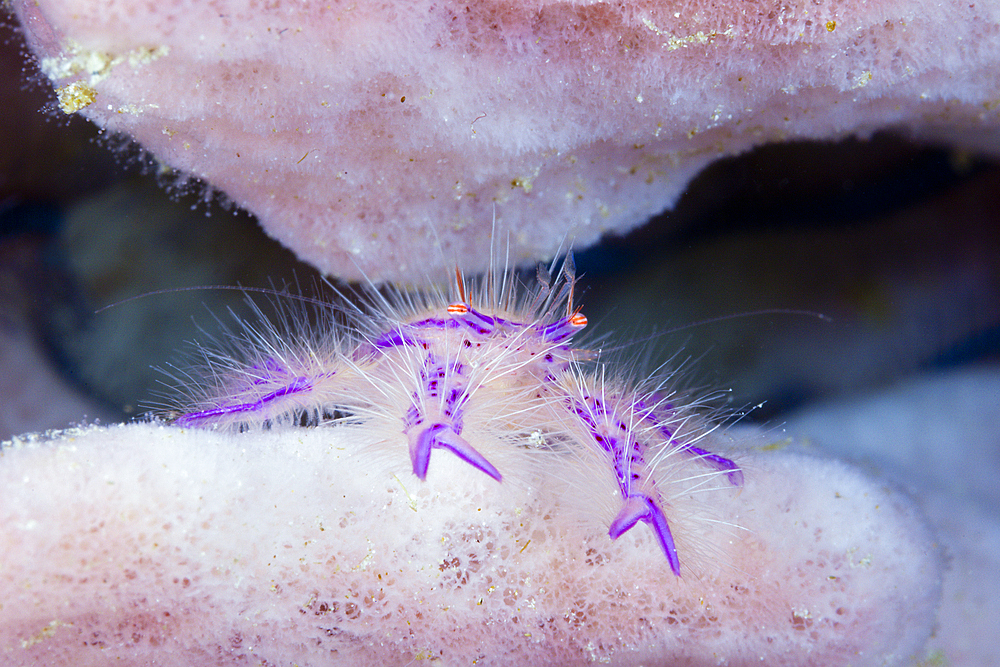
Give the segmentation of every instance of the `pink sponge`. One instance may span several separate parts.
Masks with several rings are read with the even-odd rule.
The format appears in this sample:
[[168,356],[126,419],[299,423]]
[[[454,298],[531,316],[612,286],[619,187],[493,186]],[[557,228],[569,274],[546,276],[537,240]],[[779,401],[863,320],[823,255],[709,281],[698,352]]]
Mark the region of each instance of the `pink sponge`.
[[272,2],[164,0],[14,0],[13,4],[65,110],[79,110],[104,128],[132,136],[166,164],[203,179],[258,215],[268,232],[320,269],[348,277],[423,279],[459,262],[470,271],[486,267],[492,216],[511,234],[514,260],[550,254],[568,237],[581,247],[609,231],[625,231],[672,204],[692,176],[710,162],[766,142],[869,134],[879,128],[907,128],[919,137],[995,151],[1000,150],[1000,7],[995,3],[848,0],[627,2],[381,0]]
[[412,475],[404,446],[374,456],[371,430],[352,425],[236,434],[150,425],[133,425],[63,432],[53,439],[23,438],[6,444],[0,462],[0,662],[11,667],[33,665],[410,665],[421,658],[449,665],[839,665],[912,665],[930,631],[940,590],[940,552],[907,497],[841,463],[790,453],[749,453],[760,436],[741,432],[729,436],[748,473],[745,487],[672,500],[677,537],[692,568],[681,578],[669,571],[651,531],[630,531],[614,542],[585,516],[609,501],[565,467],[546,469],[543,457],[515,447],[504,460],[505,479],[499,483],[453,456],[437,455],[424,482]]

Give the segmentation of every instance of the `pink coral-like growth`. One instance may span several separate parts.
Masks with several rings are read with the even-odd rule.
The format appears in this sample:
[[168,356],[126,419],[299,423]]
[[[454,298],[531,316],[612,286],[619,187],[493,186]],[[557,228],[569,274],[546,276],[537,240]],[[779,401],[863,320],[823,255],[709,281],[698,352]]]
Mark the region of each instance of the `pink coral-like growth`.
[[371,279],[434,276],[458,258],[469,271],[487,266],[491,216],[513,233],[514,258],[549,255],[567,235],[583,246],[608,231],[628,230],[674,202],[690,178],[711,161],[769,142],[868,134],[879,128],[904,128],[919,137],[995,151],[1000,150],[1000,9],[996,3],[835,0],[765,0],[574,2],[310,0],[297,2],[80,0],[14,0],[27,34],[68,111],[77,109],[103,127],[132,136],[165,163],[206,180],[258,215],[265,228],[305,260],[347,278],[365,272]]

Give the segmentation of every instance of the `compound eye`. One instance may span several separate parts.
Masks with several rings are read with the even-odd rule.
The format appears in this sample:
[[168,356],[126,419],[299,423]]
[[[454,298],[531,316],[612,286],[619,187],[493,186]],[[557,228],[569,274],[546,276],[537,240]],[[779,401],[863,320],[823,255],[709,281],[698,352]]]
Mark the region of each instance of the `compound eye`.
[[463,303],[454,303],[447,306],[447,312],[451,314],[463,314],[468,313],[468,306]]
[[581,313],[577,313],[568,318],[571,325],[581,328],[587,326],[588,322],[587,317]]

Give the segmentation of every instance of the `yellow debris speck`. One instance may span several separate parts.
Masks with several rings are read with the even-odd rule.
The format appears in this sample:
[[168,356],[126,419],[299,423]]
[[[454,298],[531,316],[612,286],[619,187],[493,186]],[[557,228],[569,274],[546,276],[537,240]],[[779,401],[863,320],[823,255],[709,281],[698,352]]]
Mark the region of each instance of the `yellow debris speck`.
[[657,35],[667,39],[660,45],[670,52],[691,45],[703,45],[711,43],[718,36],[734,38],[735,34],[732,25],[724,30],[710,30],[709,32],[699,31],[695,33],[683,36],[679,36],[660,28],[649,18],[641,18],[642,24]]
[[786,438],[781,440],[771,442],[760,447],[760,451],[767,452],[780,451],[790,446],[793,442],[793,438]]
[[97,92],[93,87],[81,81],[75,81],[56,89],[59,107],[65,114],[72,114],[90,105],[96,100]]
[[833,32],[836,28],[836,21],[831,20],[826,23],[826,28],[829,32]]
[[528,178],[516,178],[511,180],[511,188],[518,188],[524,189],[525,193],[530,193],[533,187],[532,179]]
[[536,167],[531,175],[526,175],[514,178],[511,181],[511,187],[515,189],[520,188],[526,193],[530,193],[532,191],[534,178],[538,176],[540,172],[540,167]]
[[133,115],[139,115],[143,113],[148,109],[153,109],[158,108],[158,105],[153,104],[141,106],[133,104],[127,104],[114,109],[115,113]]
[[867,85],[873,78],[873,72],[865,70],[859,75],[855,78],[853,88],[855,89],[863,87]]

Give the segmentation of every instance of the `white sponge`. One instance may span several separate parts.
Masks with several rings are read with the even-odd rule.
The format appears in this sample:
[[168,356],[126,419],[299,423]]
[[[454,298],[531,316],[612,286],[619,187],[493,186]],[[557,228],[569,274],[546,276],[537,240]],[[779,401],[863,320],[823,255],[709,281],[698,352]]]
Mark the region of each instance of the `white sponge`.
[[692,567],[680,578],[671,573],[650,530],[631,530],[616,541],[580,517],[580,508],[606,501],[557,470],[520,478],[512,462],[500,483],[445,452],[436,452],[425,482],[414,477],[405,449],[372,457],[371,435],[359,425],[228,434],[149,424],[84,429],[5,443],[0,462],[0,662],[6,665],[407,665],[424,658],[441,665],[579,665],[597,662],[618,665],[911,665],[930,633],[940,589],[941,552],[907,497],[843,463],[767,449],[756,432],[733,435],[746,478],[744,488],[714,491],[699,499],[676,498],[678,547]]

